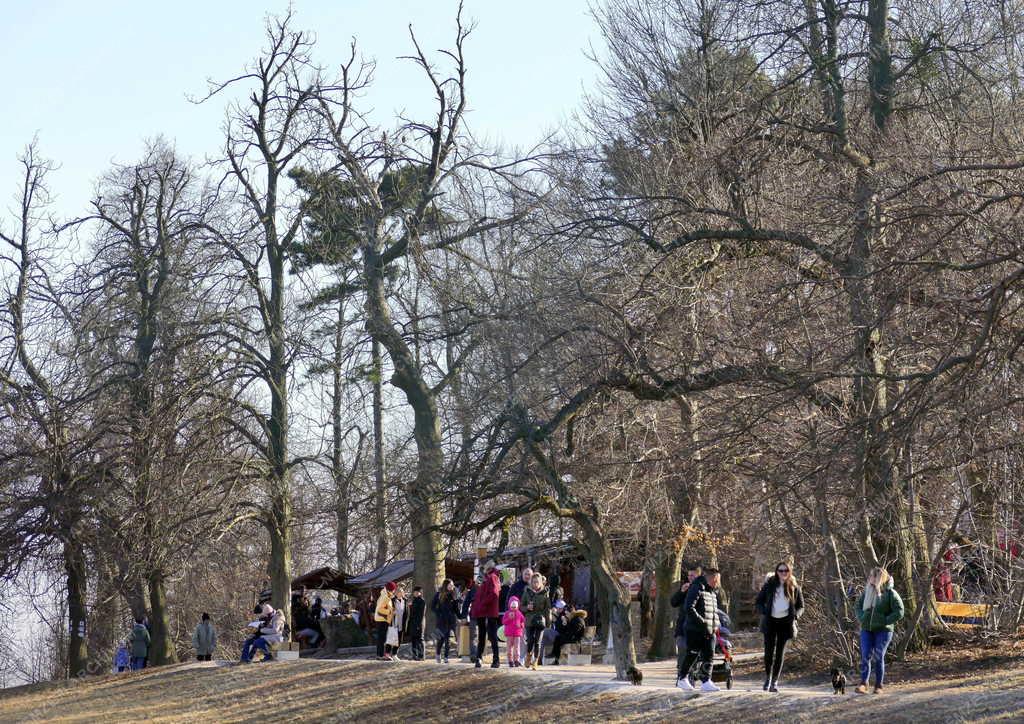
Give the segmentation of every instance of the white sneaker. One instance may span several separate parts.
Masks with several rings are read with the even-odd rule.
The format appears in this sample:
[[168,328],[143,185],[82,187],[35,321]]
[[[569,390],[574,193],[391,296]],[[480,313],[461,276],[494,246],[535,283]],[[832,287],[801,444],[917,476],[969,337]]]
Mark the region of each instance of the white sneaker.
[[702,683],[701,688],[701,692],[717,692],[721,689],[711,681],[709,680]]
[[694,686],[690,683],[687,677],[682,677],[684,678],[677,679],[676,686],[681,689],[685,691],[690,691],[694,690]]

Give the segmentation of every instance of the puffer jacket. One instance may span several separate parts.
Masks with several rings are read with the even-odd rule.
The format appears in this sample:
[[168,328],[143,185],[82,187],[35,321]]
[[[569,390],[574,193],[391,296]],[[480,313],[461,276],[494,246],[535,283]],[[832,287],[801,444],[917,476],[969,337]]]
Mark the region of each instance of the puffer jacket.
[[375,607],[374,618],[374,622],[391,624],[394,616],[394,608],[392,598],[388,593],[387,588],[382,588]]
[[894,589],[891,577],[883,587],[873,606],[867,610],[863,608],[865,593],[861,593],[857,600],[856,611],[862,629],[869,632],[878,632],[883,630],[892,631],[895,624],[905,616],[904,605],[900,596]]
[[686,613],[686,629],[687,635],[691,634],[711,636],[720,625],[718,613],[719,604],[717,590],[711,588],[705,577],[701,576],[693,581],[688,591],[684,605]]
[[582,640],[586,630],[586,622],[587,612],[584,610],[577,610],[568,615],[561,615],[556,622],[556,631],[563,641],[571,643],[576,643]]

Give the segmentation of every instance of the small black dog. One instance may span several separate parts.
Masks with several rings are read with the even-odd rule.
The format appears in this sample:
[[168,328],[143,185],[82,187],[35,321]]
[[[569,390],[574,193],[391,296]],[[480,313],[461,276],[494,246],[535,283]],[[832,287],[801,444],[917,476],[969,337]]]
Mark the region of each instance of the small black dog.
[[643,676],[642,672],[634,666],[630,666],[627,670],[627,676],[634,687],[642,685]]
[[831,679],[834,695],[836,694],[845,695],[846,681],[847,681],[846,674],[838,668],[833,667],[831,670]]

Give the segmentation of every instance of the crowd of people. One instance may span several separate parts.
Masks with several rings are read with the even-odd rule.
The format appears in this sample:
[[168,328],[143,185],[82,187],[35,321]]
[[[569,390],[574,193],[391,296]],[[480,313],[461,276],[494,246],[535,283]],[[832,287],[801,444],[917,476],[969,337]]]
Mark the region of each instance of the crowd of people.
[[[546,642],[552,644],[551,655],[556,665],[564,645],[581,641],[585,634],[587,613],[565,602],[561,587],[551,587],[547,577],[526,568],[519,579],[508,585],[502,585],[495,562],[488,561],[477,579],[469,581],[459,589],[452,579],[445,579],[430,604],[435,621],[435,662],[449,663],[452,641],[460,622],[467,622],[470,636],[470,657],[477,669],[483,666],[489,649],[491,668],[500,668],[499,629],[505,636],[507,666],[536,668],[543,663]],[[401,585],[389,581],[381,590],[373,607],[373,623],[377,657],[382,660],[399,660],[398,649],[403,641],[409,641],[412,660],[424,660],[425,603],[420,586],[413,588],[410,601]]]
[[[469,624],[471,660],[477,668],[483,667],[489,643],[491,668],[500,668],[499,629],[505,634],[507,667],[537,668],[543,664],[546,645],[550,643],[552,664],[558,665],[563,646],[581,641],[585,637],[587,612],[565,602],[563,592],[543,575],[526,567],[514,583],[502,585],[495,562],[486,562],[481,575],[459,587],[450,579],[445,579],[430,604],[435,621],[435,662],[449,663],[452,640],[461,621]],[[357,600],[355,609],[346,601],[327,613],[319,596],[310,601],[303,590],[292,595],[292,630],[295,639],[310,648],[325,641],[321,622],[327,615],[350,617],[373,633],[378,660],[399,661],[399,647],[408,641],[412,660],[421,661],[425,658],[426,603],[420,586],[413,587],[408,597],[403,585],[388,581],[374,602],[366,595]],[[727,648],[730,622],[721,605],[721,572],[715,568],[692,565],[670,600],[671,605],[679,610],[675,631],[677,654],[677,686],[683,690],[719,691],[719,687],[711,680],[716,649]],[[896,625],[904,616],[904,605],[886,569],[873,568],[854,604],[860,626],[860,681],[855,691],[866,694],[871,679],[875,695],[883,691],[886,655]],[[790,563],[780,562],[766,579],[755,600],[764,642],[764,691],[778,692],[787,644],[798,636],[798,622],[804,611],[804,598]],[[242,646],[241,662],[251,662],[259,652],[265,662],[272,657],[272,648],[284,641],[289,633],[282,612],[263,602],[252,611],[256,618]],[[152,637],[148,620],[137,617],[129,635],[116,649],[114,664],[116,671],[144,670],[149,660]],[[203,613],[191,640],[198,661],[210,661],[216,649],[218,636],[208,613]]]
[[[714,692],[720,689],[711,679],[716,644],[720,646],[728,619],[720,605],[721,575],[720,570],[693,565],[671,599],[671,605],[679,609],[675,632],[678,656],[677,665],[677,686],[684,690],[694,690],[694,681],[699,680],[701,692]],[[873,694],[883,692],[886,653],[893,636],[894,625],[904,617],[904,606],[887,571],[876,567],[870,571],[863,591],[856,600],[855,609],[860,625],[860,682],[855,691],[867,694],[869,681],[873,674]],[[757,596],[755,606],[761,618],[760,628],[764,641],[764,691],[778,692],[786,645],[798,635],[798,621],[804,612],[804,599],[790,563],[780,562],[766,579]]]

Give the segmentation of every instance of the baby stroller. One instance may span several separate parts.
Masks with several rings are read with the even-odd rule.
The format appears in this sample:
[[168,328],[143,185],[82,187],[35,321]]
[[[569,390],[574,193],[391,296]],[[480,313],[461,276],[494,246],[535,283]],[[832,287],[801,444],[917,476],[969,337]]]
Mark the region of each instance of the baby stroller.
[[[710,680],[714,682],[724,682],[727,690],[732,688],[733,680],[732,662],[733,658],[731,653],[732,643],[730,639],[731,633],[729,627],[731,623],[730,619],[723,611],[719,610],[720,627],[715,633],[715,639],[710,676]],[[701,661],[696,661],[687,674],[691,684],[699,686],[699,681]]]

